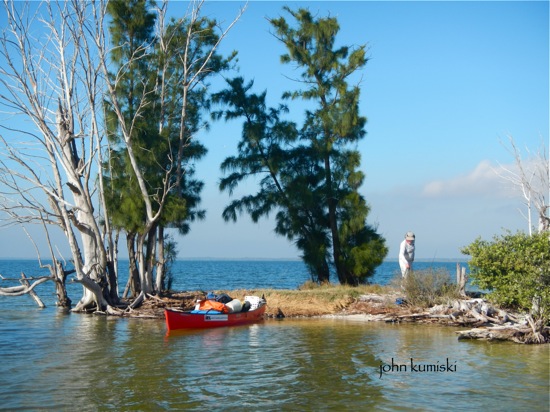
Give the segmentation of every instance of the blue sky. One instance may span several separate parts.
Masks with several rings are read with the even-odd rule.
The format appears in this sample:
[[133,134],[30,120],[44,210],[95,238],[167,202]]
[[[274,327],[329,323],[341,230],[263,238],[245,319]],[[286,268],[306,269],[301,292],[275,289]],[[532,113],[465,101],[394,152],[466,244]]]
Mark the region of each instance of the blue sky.
[[[519,147],[535,151],[544,143],[549,147],[549,2],[460,2],[326,1],[286,2],[251,1],[242,17],[223,42],[222,51],[238,50],[240,72],[227,75],[239,75],[254,82],[255,92],[267,91],[269,105],[278,105],[282,92],[295,88],[296,73],[291,66],[279,64],[279,56],[285,51],[272,34],[266,17],[288,16],[281,8],[286,5],[293,9],[307,7],[320,17],[336,16],[341,28],[337,44],[368,44],[370,61],[357,79],[361,81],[361,114],[367,117],[366,137],[358,146],[366,179],[361,191],[371,206],[370,221],[386,239],[390,250],[388,258],[395,258],[405,231],[412,230],[417,234],[417,258],[436,259],[461,257],[460,249],[480,236],[487,239],[506,230],[527,229],[526,221],[519,211],[522,207],[521,196],[494,173],[494,169],[513,162],[513,158],[501,143],[511,134]],[[220,213],[232,198],[216,189],[221,173],[218,167],[225,157],[235,154],[240,134],[240,121],[229,123],[216,123],[199,137],[210,152],[197,166],[197,176],[205,180],[202,205],[207,211],[206,220],[193,224],[190,235],[177,238],[180,258],[299,258],[299,252],[291,243],[273,233],[274,222],[267,218],[254,226],[246,214],[236,223],[224,223]],[[208,16],[230,23],[244,1],[207,2],[204,10]],[[24,235],[14,233],[12,242],[4,247],[0,257],[19,257],[26,249],[28,257],[34,256]],[[290,118],[298,122],[302,120],[303,106],[291,106]],[[252,182],[234,192],[236,196],[254,192],[257,186]],[[183,13],[188,2],[176,2],[172,7]]]
[[[417,235],[417,257],[431,259],[461,257],[459,249],[479,237],[490,238],[506,229],[527,229],[526,221],[517,209],[522,207],[520,194],[510,193],[505,182],[490,172],[500,164],[512,164],[513,158],[501,143],[511,134],[519,147],[536,151],[543,140],[549,146],[549,61],[548,2],[376,2],[366,1],[336,2],[271,2],[253,1],[226,39],[225,48],[239,51],[240,74],[254,82],[256,92],[267,90],[270,105],[277,104],[283,91],[296,87],[288,77],[297,77],[291,67],[279,64],[279,56],[284,50],[271,33],[266,17],[286,16],[281,7],[306,7],[320,16],[336,16],[341,27],[338,44],[368,44],[370,60],[362,73],[360,112],[368,118],[366,139],[359,144],[366,181],[361,191],[371,206],[370,220],[386,238],[390,249],[389,258],[394,257],[405,232],[412,229]],[[220,176],[218,164],[227,156],[234,154],[240,133],[240,123],[215,123],[203,140],[211,152],[197,170],[207,176],[204,200],[208,213],[206,221],[194,224],[191,234],[180,240],[180,256],[188,257],[298,257],[298,251],[286,240],[273,234],[273,222],[268,219],[254,226],[245,215],[236,224],[222,222],[221,211],[230,199],[226,193],[219,194],[215,185]],[[216,2],[209,5],[208,14],[229,23],[241,2]],[[252,181],[249,186],[237,191],[236,196],[256,189]],[[296,121],[300,122],[302,110],[291,110]]]

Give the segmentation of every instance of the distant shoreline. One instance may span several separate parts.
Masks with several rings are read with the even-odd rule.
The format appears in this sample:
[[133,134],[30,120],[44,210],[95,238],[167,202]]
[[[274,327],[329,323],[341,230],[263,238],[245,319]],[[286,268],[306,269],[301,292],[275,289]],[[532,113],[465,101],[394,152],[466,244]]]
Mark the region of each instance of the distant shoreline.
[[[175,259],[177,261],[238,261],[242,262],[247,261],[253,262],[254,261],[269,261],[273,262],[280,261],[301,261],[301,259],[296,257],[280,258],[271,258],[249,257],[236,258],[228,257],[187,257]],[[417,258],[414,262],[423,263],[437,262],[454,263],[467,263],[469,259],[463,257],[458,258]],[[0,261],[38,261],[38,258],[28,257],[0,257]],[[382,263],[397,263],[399,259],[395,258],[388,258]],[[128,258],[121,258],[118,260],[123,262],[128,261]],[[41,259],[45,262],[49,262],[49,259]],[[69,261],[68,257],[66,260]]]

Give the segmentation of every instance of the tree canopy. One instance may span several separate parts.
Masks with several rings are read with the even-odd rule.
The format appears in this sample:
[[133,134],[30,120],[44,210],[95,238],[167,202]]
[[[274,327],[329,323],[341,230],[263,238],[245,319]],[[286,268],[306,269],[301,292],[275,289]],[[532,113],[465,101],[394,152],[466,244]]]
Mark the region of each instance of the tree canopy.
[[221,182],[220,189],[231,192],[242,181],[250,175],[263,175],[258,193],[235,200],[224,210],[224,218],[236,220],[238,212],[248,211],[254,222],[276,209],[276,232],[294,241],[316,280],[323,282],[329,280],[330,268],[334,267],[339,281],[344,284],[356,284],[366,281],[388,253],[384,239],[365,221],[370,210],[359,190],[365,177],[360,170],[360,154],[353,146],[365,136],[366,118],[359,114],[360,86],[349,86],[347,79],[366,65],[365,45],[354,49],[345,46],[335,49],[335,42],[339,27],[336,18],[315,19],[307,9],[293,11],[284,7],[294,20],[296,28],[282,18],[270,20],[278,39],[286,45],[288,52],[281,56],[281,63],[292,64],[301,70],[299,81],[305,88],[283,92],[283,99],[300,99],[312,102],[313,109],[305,111],[302,127],[281,118],[289,110],[282,104],[275,108],[267,108],[265,102],[266,91],[259,96],[250,92],[252,85],[239,78],[228,81],[229,89],[214,96],[216,100],[228,104],[230,108],[216,116],[224,119],[244,118],[243,131],[238,156],[227,158],[222,165],[222,171],[229,173]]
[[[221,107],[213,116],[217,119],[243,119],[243,131],[236,155],[224,159],[220,189],[230,193],[249,176],[260,176],[258,192],[232,201],[223,212],[224,219],[233,220],[246,211],[254,221],[275,213],[275,232],[296,243],[315,281],[326,282],[335,274],[341,283],[356,285],[367,280],[388,253],[384,239],[366,222],[370,207],[359,191],[364,181],[357,144],[365,135],[366,118],[359,113],[360,86],[349,81],[367,65],[366,46],[335,48],[339,27],[336,18],[314,18],[307,9],[286,9],[293,22],[280,18],[269,21],[277,38],[288,48],[280,62],[298,67],[300,87],[283,93],[278,107],[267,107],[265,94],[252,93],[253,83],[238,77],[229,80],[227,89],[214,93],[209,80],[233,68],[236,52],[221,55],[218,47],[239,16],[224,31],[216,20],[200,15],[202,1],[192,2],[185,16],[168,18],[167,3],[145,0],[103,2],[44,2],[32,13],[26,4],[5,2],[9,30],[3,32],[0,51],[4,58],[0,70],[1,81],[6,93],[0,95],[1,106],[32,121],[35,129],[13,131],[28,136],[41,151],[38,157],[1,135],[6,154],[0,164],[0,178],[6,192],[20,196],[2,209],[19,223],[40,222],[49,241],[49,226],[58,226],[67,237],[75,269],[65,270],[54,247],[49,243],[52,277],[58,287],[60,301],[71,304],[64,292],[65,277],[72,271],[85,290],[75,310],[116,312],[120,302],[118,292],[118,238],[125,235],[130,264],[129,284],[136,306],[150,294],[159,293],[168,284],[166,270],[175,255],[174,240],[164,230],[171,228],[187,234],[194,220],[203,218],[206,212],[200,206],[203,183],[193,167],[206,153],[206,146],[196,138],[200,130],[208,129],[213,102]],[[288,107],[296,99],[311,103],[300,123],[288,119]],[[30,36],[38,23],[47,34],[42,43],[33,43]]]
[[[194,163],[206,154],[205,146],[193,138],[200,129],[209,126],[203,118],[209,107],[208,79],[229,67],[233,54],[226,59],[214,51],[221,38],[216,32],[216,21],[194,15],[165,22],[164,17],[158,21],[151,11],[153,3],[145,0],[137,0],[130,2],[110,2],[108,8],[111,18],[109,28],[114,45],[111,55],[113,67],[110,77],[113,91],[105,103],[109,126],[110,150],[104,171],[111,188],[107,198],[114,226],[125,231],[134,290],[153,291],[152,274],[156,264],[156,290],[163,284],[164,268],[164,228],[177,228],[182,235],[189,231],[189,222],[204,217],[205,211],[198,208],[203,183],[194,177]],[[135,271],[139,272],[139,284],[135,284]],[[154,32],[157,22],[160,26],[159,32]]]
[[[133,0],[125,2],[45,2],[32,9],[27,3],[5,2],[8,29],[2,33],[0,48],[4,58],[0,71],[0,81],[8,92],[0,96],[0,103],[16,115],[30,119],[36,130],[12,130],[29,137],[41,152],[29,153],[26,147],[17,147],[13,140],[1,138],[11,163],[3,157],[0,169],[2,182],[20,198],[4,208],[17,223],[39,222],[45,229],[52,260],[52,279],[64,289],[65,270],[58,264],[58,253],[49,241],[49,225],[55,225],[62,229],[70,245],[76,280],[84,285],[84,295],[75,310],[115,311],[119,304],[117,278],[118,232],[125,232],[130,256],[135,262],[134,292],[140,296],[133,302],[135,306],[149,294],[160,292],[163,286],[166,264],[174,256],[173,241],[163,233],[165,228],[175,228],[185,235],[192,221],[203,217],[205,212],[198,207],[203,183],[194,176],[194,164],[207,150],[195,137],[199,130],[208,126],[205,115],[209,109],[209,78],[229,68],[235,52],[223,58],[216,49],[243,11],[225,30],[214,20],[200,16],[201,2],[192,2],[184,17],[167,19],[167,2]],[[37,29],[45,32],[38,42],[33,42],[31,36]],[[28,174],[14,172],[18,166],[25,168]],[[36,159],[40,159],[40,170],[35,172]],[[33,194],[42,190],[43,199]]]

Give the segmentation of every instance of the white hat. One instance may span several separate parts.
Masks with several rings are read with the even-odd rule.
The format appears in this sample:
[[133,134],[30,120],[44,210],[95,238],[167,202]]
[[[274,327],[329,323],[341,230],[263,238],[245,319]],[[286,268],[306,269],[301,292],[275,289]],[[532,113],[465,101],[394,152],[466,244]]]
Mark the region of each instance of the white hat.
[[410,231],[406,233],[405,238],[407,240],[415,240],[415,234],[412,232]]

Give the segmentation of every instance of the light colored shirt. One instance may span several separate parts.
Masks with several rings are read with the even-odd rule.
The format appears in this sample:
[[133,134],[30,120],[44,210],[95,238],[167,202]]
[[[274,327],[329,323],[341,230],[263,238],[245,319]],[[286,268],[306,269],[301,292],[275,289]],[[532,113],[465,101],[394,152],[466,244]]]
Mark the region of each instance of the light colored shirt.
[[403,240],[400,245],[399,256],[399,261],[400,265],[405,266],[405,268],[408,263],[410,265],[414,260],[415,246],[414,241],[413,241],[409,243],[405,240]]

